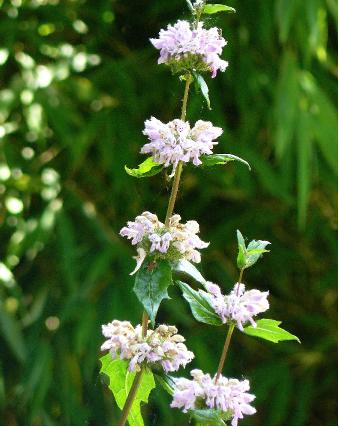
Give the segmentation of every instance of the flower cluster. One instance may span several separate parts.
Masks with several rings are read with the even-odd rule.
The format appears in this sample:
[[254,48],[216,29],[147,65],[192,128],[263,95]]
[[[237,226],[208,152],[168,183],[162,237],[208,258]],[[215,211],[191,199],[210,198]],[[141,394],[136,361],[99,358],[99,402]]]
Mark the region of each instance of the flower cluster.
[[148,138],[150,142],[144,145],[141,150],[141,153],[151,153],[153,158],[154,162],[162,164],[166,167],[173,164],[172,177],[179,161],[188,162],[192,161],[194,165],[198,166],[203,162],[198,158],[202,155],[212,154],[213,145],[219,144],[215,140],[222,134],[223,130],[219,127],[214,127],[211,122],[198,120],[192,129],[189,123],[178,119],[173,120],[168,123],[164,123],[152,116],[151,119],[145,121],[145,128],[143,132]]
[[134,328],[130,322],[114,320],[113,322],[102,326],[102,332],[106,340],[101,347],[102,351],[109,351],[113,359],[121,358],[119,359],[129,360],[129,371],[139,371],[142,364],[152,365],[152,367],[160,367],[167,372],[177,371],[181,365],[185,367],[194,357],[194,354],[188,350],[184,342],[184,337],[178,334],[176,326],[160,325],[155,330],[147,329],[146,337],[142,333],[142,326],[138,325]]
[[238,419],[242,419],[244,415],[251,415],[257,411],[249,403],[255,399],[255,395],[247,393],[250,388],[248,380],[240,381],[236,379],[220,376],[217,381],[208,374],[204,374],[201,370],[191,370],[192,381],[181,377],[175,380],[175,387],[171,407],[182,409],[184,413],[192,409],[201,409],[205,408],[222,410],[225,418],[232,418],[232,425],[236,427]]
[[164,63],[170,66],[174,72],[182,72],[195,70],[198,71],[208,71],[212,72],[212,77],[216,76],[218,70],[224,71],[228,65],[228,62],[221,59],[219,55],[221,55],[223,47],[227,44],[226,40],[222,37],[221,32],[218,28],[214,27],[209,29],[204,29],[202,21],[195,26],[187,21],[180,20],[173,25],[168,25],[166,30],[160,29],[159,38],[150,40],[156,49],[160,50],[159,64]]
[[241,283],[237,283],[229,295],[223,295],[219,287],[215,283],[208,282],[205,287],[211,295],[211,302],[215,311],[220,317],[224,323],[231,321],[236,323],[239,329],[243,330],[243,325],[249,322],[256,328],[256,324],[253,317],[258,314],[264,312],[269,309],[269,303],[267,299],[269,292],[262,292],[256,289],[245,291],[245,285]]
[[196,249],[202,249],[207,247],[209,243],[203,242],[197,235],[199,232],[199,225],[195,220],[188,221],[184,224],[180,223],[181,217],[176,214],[170,218],[168,227],[158,220],[156,215],[146,211],[136,217],[135,221],[128,221],[127,227],[121,228],[120,235],[131,240],[132,245],[137,245],[138,255],[135,257],[137,262],[137,268],[130,274],[134,274],[139,269],[147,254],[155,254],[159,257],[174,260],[185,259],[192,262],[199,263],[201,259],[200,252]]

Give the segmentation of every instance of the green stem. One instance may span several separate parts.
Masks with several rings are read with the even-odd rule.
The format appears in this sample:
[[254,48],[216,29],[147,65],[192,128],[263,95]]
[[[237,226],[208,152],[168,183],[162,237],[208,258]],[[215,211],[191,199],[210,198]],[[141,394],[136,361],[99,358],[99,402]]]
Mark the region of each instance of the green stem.
[[[168,205],[165,222],[165,226],[168,227],[170,218],[172,216],[178,192],[183,165],[183,161],[180,161],[177,166],[173,181],[171,192]],[[192,81],[191,75],[189,74],[186,79],[185,89],[182,103],[181,118],[182,121],[185,121],[186,117],[187,109],[187,105],[190,85]]]
[[141,382],[143,372],[143,368],[140,368],[142,369],[138,372],[136,374],[131,388],[124,406],[118,426],[124,426],[128,417],[129,413]]
[[[235,328],[235,324],[231,324],[229,327],[225,342],[221,356],[219,363],[215,381],[216,384],[222,372],[223,368],[225,362],[233,332]],[[244,268],[240,270],[239,278],[237,283],[240,284],[243,276],[244,270]],[[238,294],[239,286],[238,288],[237,292]]]
[[235,326],[234,324],[231,324],[229,327],[225,342],[222,353],[219,363],[215,381],[216,384],[222,372],[223,368],[225,362],[229,347],[231,339]]
[[[130,410],[141,382],[143,368],[136,374],[129,393],[125,403],[119,423],[120,427],[121,426],[125,425]],[[168,226],[170,218],[172,215],[178,191],[182,169],[182,162],[179,162],[176,170],[174,178],[165,221],[165,225]],[[192,81],[191,75],[189,74],[186,79],[185,89],[182,104],[181,116],[181,120],[185,121],[186,117],[188,97],[190,85]],[[147,333],[148,322],[149,318],[148,313],[144,310],[142,320],[142,336],[145,337]]]

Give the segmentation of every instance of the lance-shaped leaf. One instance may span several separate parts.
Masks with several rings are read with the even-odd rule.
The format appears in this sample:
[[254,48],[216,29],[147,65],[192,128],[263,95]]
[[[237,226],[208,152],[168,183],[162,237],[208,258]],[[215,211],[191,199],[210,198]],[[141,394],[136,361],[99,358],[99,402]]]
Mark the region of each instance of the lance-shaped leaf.
[[196,87],[200,90],[202,94],[205,99],[209,110],[211,110],[211,108],[209,96],[209,89],[207,84],[202,75],[194,71],[193,70],[193,75],[196,83]]
[[205,286],[206,282],[206,281],[202,275],[196,267],[190,262],[186,260],[182,259],[182,260],[173,263],[172,266],[172,270],[176,277],[177,276],[180,280],[181,276],[185,276],[188,277]]
[[223,324],[220,318],[215,312],[212,305],[210,297],[208,293],[202,290],[196,291],[185,283],[180,281],[176,281],[176,282],[182,291],[184,297],[189,304],[193,315],[196,320],[200,322],[205,323],[212,325],[219,326]]
[[145,161],[140,164],[137,168],[131,169],[126,166],[125,167],[126,172],[130,175],[137,178],[143,178],[153,176],[157,174],[162,171],[164,165],[154,162],[152,157],[148,157]]
[[206,4],[203,9],[203,13],[206,14],[213,14],[221,12],[230,12],[235,13],[236,11],[235,9],[229,6],[221,4]]
[[267,241],[253,240],[249,243],[247,247],[246,246],[244,239],[240,231],[237,229],[238,250],[237,265],[239,269],[245,269],[251,266],[256,263],[258,259],[264,254],[262,253],[269,252],[265,247],[271,243]]
[[237,156],[230,154],[213,154],[211,155],[205,155],[200,157],[201,162],[202,160],[202,165],[208,167],[218,165],[224,165],[232,161],[236,161],[240,162],[244,164],[251,170],[251,168],[248,162],[241,158]]
[[277,343],[281,341],[285,341],[294,340],[300,342],[298,337],[283,329],[279,327],[281,321],[270,319],[261,319],[256,322],[258,327],[249,326],[244,328],[244,333],[248,335],[264,339],[272,342]]
[[163,372],[160,374],[155,374],[155,378],[157,381],[170,396],[173,396],[175,387],[175,378]]
[[138,271],[136,275],[134,287],[133,289],[135,293],[147,312],[153,325],[154,325],[156,315],[160,304],[162,300],[169,297],[167,291],[168,286],[172,283],[172,279],[171,266],[169,262],[165,260],[160,260],[155,261],[151,258],[147,258]]
[[[120,409],[122,409],[124,405],[136,374],[128,371],[128,361],[117,359],[113,360],[110,354],[107,354],[100,359],[102,366],[100,372],[107,375],[109,379],[109,388],[112,392],[117,404]],[[134,400],[128,415],[128,421],[130,426],[144,426],[140,405],[143,402],[147,403],[149,395],[153,388],[155,388],[155,384],[153,375],[151,371],[147,369],[145,369],[142,374],[141,381]]]

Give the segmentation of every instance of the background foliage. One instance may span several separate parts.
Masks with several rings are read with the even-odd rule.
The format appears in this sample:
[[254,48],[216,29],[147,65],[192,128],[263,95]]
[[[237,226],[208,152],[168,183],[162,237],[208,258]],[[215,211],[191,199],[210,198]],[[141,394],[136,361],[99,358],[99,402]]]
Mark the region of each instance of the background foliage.
[[[99,374],[100,325],[114,318],[139,321],[142,309],[132,291],[133,250],[116,234],[126,221],[144,210],[152,210],[164,218],[169,187],[164,175],[137,181],[125,173],[123,165],[134,166],[145,158],[137,153],[145,139],[141,133],[144,119],[154,115],[167,122],[179,114],[183,85],[164,68],[156,65],[157,54],[148,41],[164,24],[188,16],[184,0],[130,1],[115,0],[13,0],[0,2],[0,207],[1,241],[0,258],[0,418],[3,424],[115,424],[118,413],[111,395]],[[300,337],[303,345],[291,342],[275,345],[236,333],[224,374],[249,378],[256,396],[257,414],[243,423],[274,425],[336,425],[336,349],[336,188],[337,4],[336,0],[230,0],[228,4],[237,8],[237,15],[214,15],[209,23],[221,26],[229,43],[224,55],[230,62],[229,70],[212,81],[208,76],[213,110],[208,112],[201,97],[193,93],[188,112],[192,121],[201,117],[225,128],[218,151],[235,153],[251,162],[252,172],[239,163],[215,169],[185,171],[177,210],[185,220],[195,218],[202,224],[201,237],[212,244],[203,254],[202,270],[205,276],[229,290],[236,278],[236,228],[240,229],[246,237],[271,240],[271,253],[244,275],[248,286],[271,290],[271,317],[283,320],[283,326]],[[159,320],[177,324],[197,357],[191,366],[214,372],[224,339],[224,331],[195,322],[177,289],[171,289],[173,299],[162,304]],[[169,398],[159,388],[151,395],[151,405],[144,411],[149,424],[179,425],[187,421],[181,413],[169,409]]]

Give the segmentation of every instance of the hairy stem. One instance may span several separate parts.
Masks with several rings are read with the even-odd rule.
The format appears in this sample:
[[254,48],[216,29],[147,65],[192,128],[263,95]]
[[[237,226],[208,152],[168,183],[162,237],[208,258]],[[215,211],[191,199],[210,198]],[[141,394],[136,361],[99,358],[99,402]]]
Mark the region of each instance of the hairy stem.
[[[136,374],[136,375],[122,411],[122,414],[119,422],[119,426],[125,425],[129,412],[131,408],[142,379],[143,368]],[[178,191],[182,169],[182,162],[179,162],[174,177],[165,221],[165,225],[168,226],[169,220],[172,215]],[[187,105],[190,85],[192,81],[192,76],[189,74],[186,79],[185,89],[183,98],[182,103],[181,116],[181,120],[186,120]],[[144,310],[142,318],[142,336],[145,337],[147,333],[148,323],[149,318],[148,313]]]
[[124,406],[118,426],[124,426],[128,417],[129,413],[141,382],[143,372],[143,368],[140,368],[142,369],[138,372],[136,374],[131,388]]
[[234,324],[231,324],[229,327],[225,342],[219,364],[215,380],[215,382],[216,384],[222,372],[223,368],[225,362],[229,347],[231,339],[235,326]]
[[[169,221],[173,213],[174,207],[178,192],[183,165],[183,161],[180,161],[177,166],[173,181],[171,192],[168,205],[165,222],[165,226],[169,226]],[[182,121],[185,121],[186,117],[187,107],[188,98],[190,85],[192,81],[192,76],[189,74],[186,79],[185,89],[182,103],[181,118]]]

